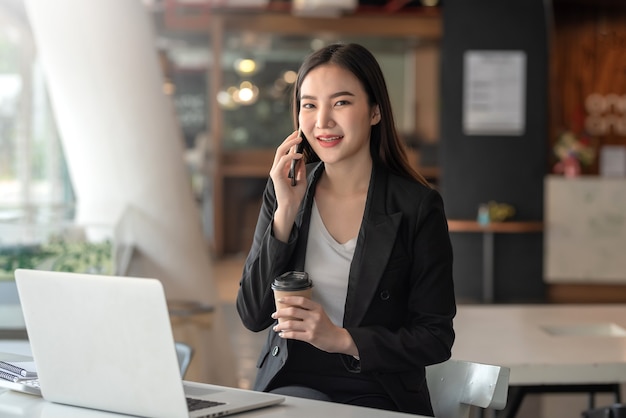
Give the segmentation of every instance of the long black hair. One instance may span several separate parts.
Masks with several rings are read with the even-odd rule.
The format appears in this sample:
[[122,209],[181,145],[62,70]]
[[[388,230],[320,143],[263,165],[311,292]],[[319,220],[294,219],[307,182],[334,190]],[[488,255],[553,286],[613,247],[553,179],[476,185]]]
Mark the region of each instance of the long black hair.
[[[399,136],[396,129],[387,87],[382,71],[377,61],[371,52],[363,46],[354,43],[344,44],[337,43],[329,45],[314,52],[307,56],[300,67],[294,89],[292,99],[294,126],[298,129],[298,119],[300,108],[301,84],[310,71],[321,65],[328,64],[338,65],[354,74],[362,85],[368,97],[370,106],[378,105],[381,115],[380,122],[371,126],[370,147],[370,153],[374,163],[382,164],[395,174],[414,179],[428,186],[428,182],[424,178],[410,163],[407,156],[406,146]],[[303,148],[305,162],[320,161],[319,157],[305,140]]]

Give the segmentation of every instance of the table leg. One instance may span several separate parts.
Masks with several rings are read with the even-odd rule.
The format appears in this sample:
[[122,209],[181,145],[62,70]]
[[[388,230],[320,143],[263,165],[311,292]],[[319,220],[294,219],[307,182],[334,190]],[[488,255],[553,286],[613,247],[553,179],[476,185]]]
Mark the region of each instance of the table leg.
[[492,303],[494,300],[494,233],[486,231],[483,234],[483,281],[482,285],[483,289],[483,296],[482,298],[484,303]]
[[560,385],[515,386],[509,386],[508,401],[504,410],[497,412],[497,416],[503,416],[507,418],[515,418],[520,408],[526,394],[566,393],[588,393],[589,397],[589,409],[593,409],[595,405],[594,397],[596,393],[613,393],[615,398],[615,403],[620,403],[621,399],[621,386],[618,382],[613,384],[582,384]]

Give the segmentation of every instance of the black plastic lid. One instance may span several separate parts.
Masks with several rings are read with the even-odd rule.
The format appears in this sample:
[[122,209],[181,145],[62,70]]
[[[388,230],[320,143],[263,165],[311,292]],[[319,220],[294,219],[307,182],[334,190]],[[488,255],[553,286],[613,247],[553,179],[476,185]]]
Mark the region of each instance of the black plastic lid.
[[274,279],[271,287],[275,290],[297,290],[306,289],[312,287],[312,282],[306,272],[294,271],[290,271],[285,273]]

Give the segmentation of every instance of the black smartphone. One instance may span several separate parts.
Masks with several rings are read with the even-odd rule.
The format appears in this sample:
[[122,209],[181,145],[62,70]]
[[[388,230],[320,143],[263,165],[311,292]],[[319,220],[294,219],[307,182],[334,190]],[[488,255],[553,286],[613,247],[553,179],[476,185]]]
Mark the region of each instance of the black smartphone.
[[[296,185],[296,171],[297,165],[300,160],[298,159],[292,159],[291,164],[288,176],[291,180],[291,185],[294,186]],[[296,152],[298,153],[302,153],[303,145],[303,144],[306,139],[302,133],[300,129],[299,131],[299,136],[301,136],[302,140],[300,143],[296,145]]]

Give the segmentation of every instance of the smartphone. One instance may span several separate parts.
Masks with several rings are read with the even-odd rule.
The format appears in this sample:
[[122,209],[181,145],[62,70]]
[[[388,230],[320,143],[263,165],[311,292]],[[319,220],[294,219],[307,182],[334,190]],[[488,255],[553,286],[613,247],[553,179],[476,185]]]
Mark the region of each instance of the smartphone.
[[[288,176],[291,180],[291,185],[294,186],[296,185],[296,171],[297,165],[300,160],[301,159],[292,159],[291,164]],[[299,131],[299,136],[301,136],[302,140],[299,144],[296,145],[296,152],[298,153],[302,153],[303,148],[303,144],[306,139],[302,133],[300,129]]]

